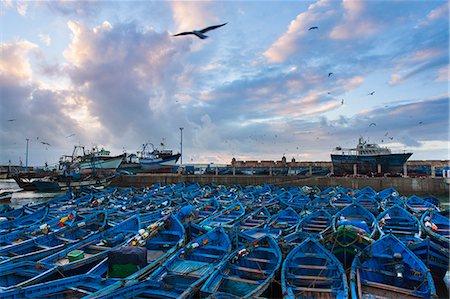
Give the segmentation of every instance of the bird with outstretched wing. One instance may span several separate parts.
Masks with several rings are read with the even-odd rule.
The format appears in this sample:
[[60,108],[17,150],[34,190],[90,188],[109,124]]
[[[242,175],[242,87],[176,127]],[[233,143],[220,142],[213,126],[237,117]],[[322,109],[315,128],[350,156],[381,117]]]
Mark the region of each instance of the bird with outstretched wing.
[[194,35],[200,38],[201,39],[205,39],[209,37],[204,33],[216,29],[223,26],[227,24],[228,23],[222,23],[224,24],[210,26],[200,30],[196,30],[178,33],[172,36]]

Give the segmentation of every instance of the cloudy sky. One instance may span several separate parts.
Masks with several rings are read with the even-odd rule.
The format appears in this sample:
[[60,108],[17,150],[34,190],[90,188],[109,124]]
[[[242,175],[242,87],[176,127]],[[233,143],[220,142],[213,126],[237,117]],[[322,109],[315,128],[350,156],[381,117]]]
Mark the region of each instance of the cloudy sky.
[[[75,145],[102,146],[114,153],[135,152],[144,143],[165,144],[167,149],[180,150],[180,127],[183,127],[183,163],[201,162],[229,163],[233,157],[239,160],[280,160],[283,155],[288,159],[330,161],[330,151],[336,146],[353,147],[360,136],[398,151],[406,150],[414,153],[411,159],[449,159],[449,135],[449,5],[446,1],[169,1],[2,1],[0,13],[1,26],[0,101],[0,164],[25,162],[26,139],[29,139],[29,165],[54,164],[62,154],[70,154]],[[222,28],[208,32],[209,38],[201,40],[193,35],[173,37],[175,33],[227,22]]]

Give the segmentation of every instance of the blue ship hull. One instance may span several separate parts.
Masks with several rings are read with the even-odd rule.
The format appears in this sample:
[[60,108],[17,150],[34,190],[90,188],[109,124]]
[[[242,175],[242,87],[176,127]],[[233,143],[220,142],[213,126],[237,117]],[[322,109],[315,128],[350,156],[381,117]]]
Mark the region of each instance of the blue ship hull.
[[394,174],[403,172],[403,166],[412,154],[413,153],[405,153],[401,154],[377,155],[368,156],[344,155],[331,154],[331,157],[335,174],[354,174],[354,164],[357,164],[357,174],[374,174],[378,173],[378,165],[381,165],[381,173],[390,173]]

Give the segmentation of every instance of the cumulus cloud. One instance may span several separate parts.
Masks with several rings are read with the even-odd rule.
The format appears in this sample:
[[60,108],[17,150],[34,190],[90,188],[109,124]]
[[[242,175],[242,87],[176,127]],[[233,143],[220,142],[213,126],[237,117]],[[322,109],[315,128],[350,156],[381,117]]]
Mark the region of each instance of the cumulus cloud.
[[171,2],[172,9],[177,31],[190,31],[196,29],[200,29],[220,21],[220,20],[211,13],[215,4],[214,1],[175,1]]
[[[189,81],[180,63],[186,51],[184,44],[175,46],[172,39],[165,33],[159,33],[152,30],[145,31],[132,23],[115,25],[105,21],[101,25],[91,28],[72,21],[68,23],[73,35],[71,43],[65,52],[65,56],[70,64],[66,67],[76,91],[86,99],[88,112],[96,117],[106,129],[105,138],[128,138],[124,143],[139,139],[143,141],[149,139],[157,140],[162,137],[175,135],[177,128],[172,126],[161,126],[157,132],[150,128],[158,124],[169,115],[179,113],[176,103],[178,81],[182,87],[185,80]],[[169,142],[174,138],[168,138]]]
[[37,48],[37,45],[25,40],[15,42],[0,44],[0,50],[2,54],[0,62],[0,71],[1,73],[15,78],[21,80],[26,80],[31,79],[32,75],[32,71],[30,65],[29,59],[26,58],[32,50]]

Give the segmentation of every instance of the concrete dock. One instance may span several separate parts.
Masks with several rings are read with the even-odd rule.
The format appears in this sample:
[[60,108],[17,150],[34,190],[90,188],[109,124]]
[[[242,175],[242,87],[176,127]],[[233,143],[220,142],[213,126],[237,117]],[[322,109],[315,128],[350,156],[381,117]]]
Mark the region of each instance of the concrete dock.
[[360,189],[369,186],[378,191],[393,187],[402,195],[414,195],[423,196],[430,195],[442,197],[449,196],[449,185],[445,178],[439,177],[421,177],[417,178],[405,177],[336,177],[310,176],[279,176],[257,175],[191,175],[169,174],[140,174],[138,175],[124,175],[117,177],[112,181],[111,185],[119,187],[141,187],[148,186],[155,183],[168,184],[177,184],[183,182],[193,183],[197,182],[202,185],[214,183],[229,186],[229,185],[238,184],[242,186],[255,185],[262,185],[266,184],[282,186],[314,186],[323,187],[336,186],[340,185],[345,188]]

